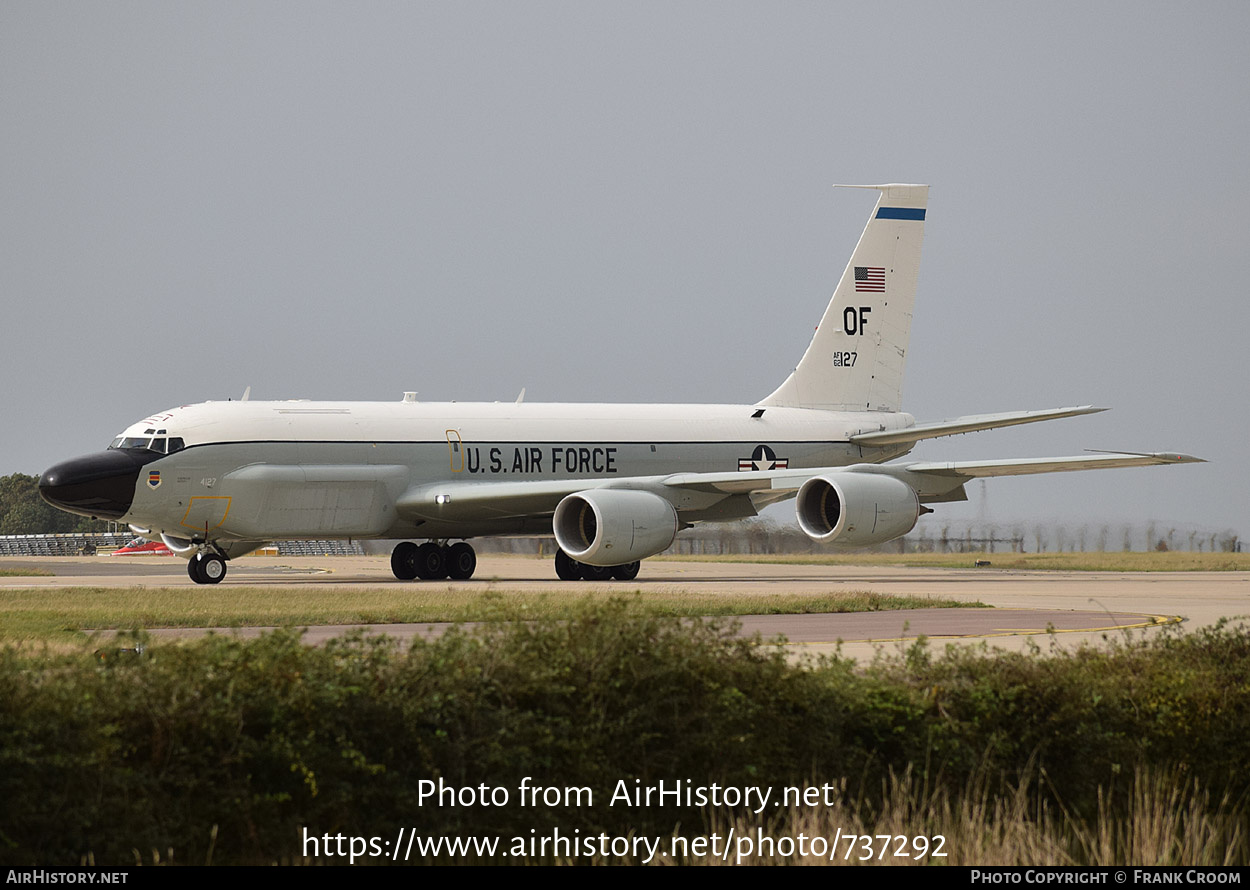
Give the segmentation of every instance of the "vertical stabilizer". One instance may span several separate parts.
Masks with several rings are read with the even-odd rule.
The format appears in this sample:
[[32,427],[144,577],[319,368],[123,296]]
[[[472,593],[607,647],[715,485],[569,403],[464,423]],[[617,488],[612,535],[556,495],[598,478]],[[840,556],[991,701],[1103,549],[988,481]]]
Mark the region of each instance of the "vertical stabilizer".
[[923,234],[928,185],[888,184],[856,187],[877,189],[881,194],[811,342],[798,366],[780,387],[758,405],[857,411],[899,411]]

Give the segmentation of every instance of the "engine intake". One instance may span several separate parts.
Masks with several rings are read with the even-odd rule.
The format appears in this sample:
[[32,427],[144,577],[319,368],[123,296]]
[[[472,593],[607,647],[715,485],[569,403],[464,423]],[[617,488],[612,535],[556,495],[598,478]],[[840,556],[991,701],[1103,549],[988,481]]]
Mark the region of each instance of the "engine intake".
[[811,478],[804,483],[797,494],[796,507],[798,522],[805,533],[814,540],[824,543],[836,542],[854,546],[867,546],[881,543],[903,536],[914,527],[920,514],[919,498],[909,485],[893,477],[879,474],[846,472]]
[[658,495],[641,491],[602,489],[583,491],[566,496],[557,506],[553,518],[553,530],[560,548],[576,561],[599,566],[615,566],[639,560],[663,551],[670,546],[679,528],[677,512],[671,503]]

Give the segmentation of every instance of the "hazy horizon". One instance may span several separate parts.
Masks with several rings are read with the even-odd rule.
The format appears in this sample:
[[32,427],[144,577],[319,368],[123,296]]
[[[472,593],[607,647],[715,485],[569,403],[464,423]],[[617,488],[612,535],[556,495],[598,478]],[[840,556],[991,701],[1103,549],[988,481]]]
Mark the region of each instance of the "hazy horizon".
[[1246,270],[1250,82],[1241,59],[1250,6],[1231,2],[1034,7],[994,4],[529,3],[84,4],[9,0],[0,12],[0,287],[5,309],[0,473],[39,473],[55,462],[103,448],[120,429],[157,410],[214,398],[282,398],[478,400],[577,401],[742,403],[765,397],[797,363],[873,205],[872,193],[830,189],[831,183],[924,182],[932,185],[903,404],[918,419],[1087,404],[1112,406],[1105,414],[921,443],[913,459],[944,460],[1081,454],[1083,448],[1192,452],[1210,464],[989,480],[984,501],[937,506],[952,521],[988,511],[1040,521],[1166,521],[1250,534],[1250,475],[1241,468],[1250,427],[1245,401]]

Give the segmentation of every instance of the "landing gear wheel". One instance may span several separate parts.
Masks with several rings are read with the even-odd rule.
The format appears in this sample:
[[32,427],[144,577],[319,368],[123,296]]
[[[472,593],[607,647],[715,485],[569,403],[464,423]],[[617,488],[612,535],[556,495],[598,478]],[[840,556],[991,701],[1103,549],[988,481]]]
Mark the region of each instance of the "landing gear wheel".
[[189,560],[188,573],[197,584],[217,584],[225,577],[227,569],[225,559],[217,553],[202,553],[194,556]]
[[583,577],[589,581],[606,581],[613,577],[613,567],[583,564],[582,569]]
[[394,575],[398,580],[409,581],[417,578],[417,560],[418,548],[416,544],[404,541],[396,545],[391,556],[391,568]]
[[437,580],[447,577],[447,562],[445,558],[443,548],[431,542],[427,542],[419,546],[416,551],[415,568],[418,577],[424,580]]
[[476,567],[476,555],[473,547],[466,542],[460,542],[447,548],[446,555],[446,566],[449,577],[454,580],[466,580],[472,577]]
[[611,573],[613,578],[623,581],[631,581],[635,579],[639,573],[640,569],[640,560],[629,563],[612,567]]
[[574,581],[581,580],[582,576],[582,564],[571,558],[562,550],[558,550],[555,559],[555,567],[557,575],[561,580],[568,581]]

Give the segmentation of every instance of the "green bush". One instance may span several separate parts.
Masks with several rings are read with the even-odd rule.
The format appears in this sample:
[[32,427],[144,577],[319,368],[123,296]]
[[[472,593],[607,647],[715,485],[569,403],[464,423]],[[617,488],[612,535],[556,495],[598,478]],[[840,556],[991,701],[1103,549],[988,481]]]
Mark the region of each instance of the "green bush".
[[[928,787],[1011,789],[1033,780],[1075,814],[1096,812],[1100,787],[1113,799],[1139,769],[1174,770],[1216,792],[1244,799],[1250,772],[1246,709],[1250,690],[1250,633],[1225,627],[1116,648],[1047,657],[954,651],[936,658],[921,649],[862,671],[836,658],[808,668],[789,664],[780,648],[736,637],[728,623],[655,617],[617,601],[588,607],[571,621],[493,622],[400,650],[384,639],[353,636],[319,648],[304,646],[297,631],[281,631],[250,642],[216,636],[191,644],[152,646],[130,657],[0,655],[0,861],[13,864],[126,863],[153,855],[189,862],[247,863],[299,858],[299,833],[393,837],[400,826],[436,834],[516,834],[557,825],[564,831],[655,834],[704,831],[711,814],[697,807],[607,807],[617,780],[774,787],[846,778],[868,807],[890,773],[923,772]],[[499,786],[512,791],[508,807],[434,806],[419,799],[419,781],[439,778],[454,787]],[[520,807],[515,790],[527,776],[531,785],[592,788],[594,807]]]

